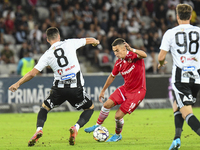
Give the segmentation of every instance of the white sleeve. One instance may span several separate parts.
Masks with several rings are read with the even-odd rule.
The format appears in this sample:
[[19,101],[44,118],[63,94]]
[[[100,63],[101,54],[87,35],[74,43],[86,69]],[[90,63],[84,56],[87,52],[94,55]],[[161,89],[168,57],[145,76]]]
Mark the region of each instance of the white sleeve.
[[47,65],[48,67],[48,60],[45,54],[43,54],[36,65],[35,65],[34,69],[35,68],[40,71],[42,71]]
[[167,30],[163,36],[161,44],[160,49],[167,51],[171,50],[170,49],[170,30]]
[[75,49],[77,49],[81,47],[86,45],[86,38],[82,38],[78,39],[69,39],[64,41],[68,41]]

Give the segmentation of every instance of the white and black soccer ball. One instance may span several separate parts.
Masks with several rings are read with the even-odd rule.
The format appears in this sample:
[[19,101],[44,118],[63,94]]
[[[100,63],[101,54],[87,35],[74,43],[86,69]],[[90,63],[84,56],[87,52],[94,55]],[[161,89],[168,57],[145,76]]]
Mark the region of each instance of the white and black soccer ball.
[[109,136],[109,131],[104,127],[100,126],[98,127],[94,130],[93,135],[94,139],[99,142],[103,142],[107,140]]

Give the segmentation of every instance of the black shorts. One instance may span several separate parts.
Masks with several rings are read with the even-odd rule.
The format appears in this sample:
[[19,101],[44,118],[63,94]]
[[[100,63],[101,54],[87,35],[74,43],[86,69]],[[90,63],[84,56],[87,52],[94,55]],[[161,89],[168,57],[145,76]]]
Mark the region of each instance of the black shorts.
[[186,105],[192,105],[196,102],[196,98],[199,90],[200,90],[200,84],[188,83],[176,83],[172,84],[172,85],[176,101],[179,108],[181,108]]
[[70,104],[78,110],[83,109],[87,109],[91,107],[93,103],[92,102],[90,99],[89,95],[85,92],[83,87],[80,86],[76,88],[72,88],[68,87],[60,88],[53,86],[51,89],[50,94],[44,102],[46,106],[47,106],[51,109],[52,109],[59,106],[64,102],[67,100]]

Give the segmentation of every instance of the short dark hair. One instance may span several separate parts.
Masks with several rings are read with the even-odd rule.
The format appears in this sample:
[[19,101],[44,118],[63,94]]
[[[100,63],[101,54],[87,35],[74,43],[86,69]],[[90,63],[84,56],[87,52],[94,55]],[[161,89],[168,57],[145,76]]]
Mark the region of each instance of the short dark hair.
[[181,21],[182,20],[189,20],[192,13],[193,9],[190,5],[186,4],[178,4],[176,8],[176,12],[178,15]]
[[47,38],[49,41],[54,40],[58,37],[59,33],[60,34],[58,29],[55,27],[51,27],[47,29],[46,32]]
[[117,38],[117,40],[116,38],[112,44],[112,46],[115,46],[123,44],[125,41],[125,40],[121,38]]

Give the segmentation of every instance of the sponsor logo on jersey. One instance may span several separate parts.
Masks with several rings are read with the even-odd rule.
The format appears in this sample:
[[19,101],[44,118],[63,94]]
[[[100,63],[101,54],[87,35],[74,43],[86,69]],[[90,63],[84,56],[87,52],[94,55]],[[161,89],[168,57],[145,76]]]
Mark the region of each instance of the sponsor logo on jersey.
[[61,80],[67,80],[72,78],[75,77],[75,73],[70,73],[72,74],[65,75],[61,77]]
[[195,66],[185,66],[181,69],[184,71],[194,71],[195,70]]
[[187,58],[188,61],[192,61],[192,60],[196,61],[198,60],[194,57],[190,58]]
[[125,75],[131,72],[135,67],[135,65],[133,65],[126,71],[120,73],[123,75]]
[[70,67],[64,70],[66,71],[70,70],[76,66],[74,65]]
[[184,74],[183,72],[183,77],[195,79],[199,78],[199,76],[197,75],[190,74],[190,72],[185,72]]
[[62,75],[63,71],[62,69],[58,69],[57,71],[59,75]]

